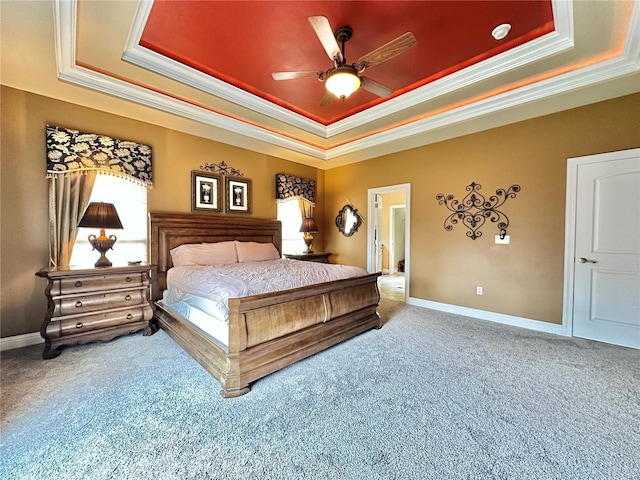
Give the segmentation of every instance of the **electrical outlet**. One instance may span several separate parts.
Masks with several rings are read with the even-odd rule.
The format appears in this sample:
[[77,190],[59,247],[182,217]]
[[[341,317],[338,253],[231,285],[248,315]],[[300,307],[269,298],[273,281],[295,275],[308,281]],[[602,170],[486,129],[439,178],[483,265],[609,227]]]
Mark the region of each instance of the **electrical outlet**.
[[483,287],[481,286],[477,286],[476,289],[476,294],[479,295],[483,295]]

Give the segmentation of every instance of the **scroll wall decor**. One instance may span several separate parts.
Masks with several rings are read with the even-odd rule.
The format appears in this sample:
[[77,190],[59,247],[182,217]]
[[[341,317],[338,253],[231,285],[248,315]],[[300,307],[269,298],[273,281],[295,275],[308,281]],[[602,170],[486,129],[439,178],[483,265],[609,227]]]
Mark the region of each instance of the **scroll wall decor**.
[[208,170],[217,174],[227,176],[231,176],[244,177],[244,174],[239,170],[233,167],[227,165],[225,161],[223,161],[218,164],[214,163],[206,163],[199,168],[203,170]]
[[512,185],[507,190],[501,189],[496,190],[496,194],[487,198],[480,193],[481,185],[473,182],[466,187],[467,195],[460,201],[456,200],[453,194],[445,195],[439,192],[436,196],[439,205],[443,205],[452,213],[444,220],[444,227],[445,231],[451,231],[454,225],[460,222],[469,230],[465,234],[473,240],[483,235],[480,229],[488,220],[497,224],[501,238],[503,238],[509,225],[509,219],[502,211],[498,210],[509,198],[515,198],[522,188],[518,185]]

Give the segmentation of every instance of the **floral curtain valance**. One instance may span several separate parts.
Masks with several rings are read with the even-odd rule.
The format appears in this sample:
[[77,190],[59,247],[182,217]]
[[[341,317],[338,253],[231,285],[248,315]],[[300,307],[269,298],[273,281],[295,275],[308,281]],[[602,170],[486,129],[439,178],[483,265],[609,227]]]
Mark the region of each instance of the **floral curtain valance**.
[[285,174],[276,174],[276,199],[281,200],[294,197],[299,197],[304,199],[315,205],[315,182],[314,180],[297,177]]
[[104,135],[85,133],[65,128],[47,125],[46,132],[47,160],[47,176],[51,177],[60,175],[81,174],[96,170],[112,175],[125,177],[147,186],[152,186],[152,150],[151,146],[130,141],[115,139]]

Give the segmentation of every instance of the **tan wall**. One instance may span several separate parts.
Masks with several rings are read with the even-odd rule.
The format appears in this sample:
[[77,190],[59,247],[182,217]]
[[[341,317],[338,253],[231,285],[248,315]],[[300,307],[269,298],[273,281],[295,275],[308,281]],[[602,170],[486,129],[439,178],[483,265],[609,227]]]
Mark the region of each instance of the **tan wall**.
[[154,188],[149,190],[148,203],[150,211],[179,212],[190,212],[190,172],[204,164],[225,162],[241,171],[252,181],[253,195],[253,216],[260,218],[275,218],[275,174],[281,172],[316,179],[318,203],[315,211],[320,232],[314,236],[314,244],[320,252],[323,246],[324,218],[323,204],[324,172],[299,164],[234,147],[137,121],[14,89],[3,86],[1,92],[1,128],[0,173],[1,177],[0,254],[0,301],[1,337],[38,331],[47,310],[44,293],[45,281],[33,275],[48,263],[48,208],[45,154],[45,127],[47,123],[144,143],[153,146],[154,176]]
[[[635,94],[387,156],[326,171],[325,223],[341,208],[347,197],[366,218],[368,189],[411,182],[410,293],[411,297],[561,324],[562,310],[566,176],[567,158],[638,147],[640,143],[640,94]],[[510,220],[511,245],[494,245],[495,225],[485,225],[482,238],[472,240],[465,236],[465,228],[458,224],[450,233],[444,230],[443,223],[449,212],[434,199],[438,193],[451,194],[461,200],[470,182],[482,184],[481,193],[488,196],[513,184],[518,184],[523,188],[515,199],[508,200],[503,209]],[[334,227],[325,236],[325,247],[335,255],[331,259],[340,263],[366,266],[367,218],[353,237],[343,237]],[[476,285],[484,286],[484,296],[475,295]]]
[[[3,337],[37,331],[45,312],[44,282],[33,274],[47,264],[47,186],[45,176],[45,125],[49,123],[146,143],[154,147],[154,188],[149,193],[149,208],[153,211],[190,211],[190,171],[205,163],[225,161],[244,172],[254,183],[254,217],[274,218],[275,212],[273,176],[278,171],[317,179],[318,203],[315,214],[321,232],[314,236],[316,249],[333,252],[332,261],[366,267],[367,189],[411,182],[411,274],[410,293],[411,297],[559,323],[562,309],[566,158],[631,148],[640,146],[640,94],[636,94],[412,150],[322,172],[312,168],[121,117],[2,86],[0,172],[1,187],[0,244],[0,317]],[[473,241],[466,237],[461,225],[446,233],[442,225],[448,211],[434,199],[439,192],[462,198],[465,186],[474,181],[483,185],[481,192],[488,195],[517,182],[523,191],[503,207],[510,220],[511,245],[501,246],[493,244],[494,229],[490,226],[483,228],[484,237]],[[334,226],[335,214],[349,201],[366,217],[363,226],[351,237],[342,237]],[[475,296],[475,285],[484,286],[484,296]]]

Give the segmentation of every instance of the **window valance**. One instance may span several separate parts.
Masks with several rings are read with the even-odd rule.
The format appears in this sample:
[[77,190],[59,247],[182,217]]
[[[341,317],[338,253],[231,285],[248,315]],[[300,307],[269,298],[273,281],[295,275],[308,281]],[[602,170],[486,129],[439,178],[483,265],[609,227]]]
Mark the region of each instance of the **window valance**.
[[47,164],[47,177],[63,175],[80,174],[97,170],[103,173],[127,178],[149,187],[152,185],[152,150],[151,146],[124,140],[116,139],[103,135],[81,132],[60,127],[47,125],[46,130]]
[[302,178],[280,173],[281,174],[276,174],[276,200],[282,200],[294,197],[302,198],[315,205],[315,182],[314,180]]

